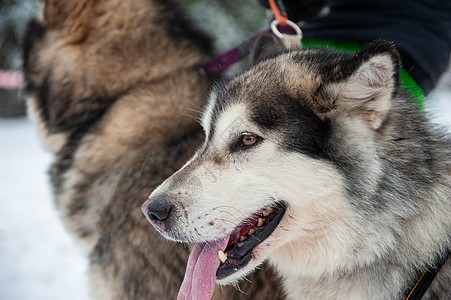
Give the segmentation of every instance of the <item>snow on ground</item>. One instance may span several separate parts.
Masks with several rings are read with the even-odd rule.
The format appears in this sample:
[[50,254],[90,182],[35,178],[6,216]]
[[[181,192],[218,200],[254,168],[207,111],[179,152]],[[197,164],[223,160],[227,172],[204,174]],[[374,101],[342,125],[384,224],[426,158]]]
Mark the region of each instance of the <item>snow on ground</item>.
[[444,125],[447,127],[448,131],[451,131],[451,85],[450,88],[438,88],[432,91],[428,96],[426,100],[426,109],[428,113],[428,116],[432,122]]
[[88,286],[86,277],[87,261],[74,241],[65,230],[54,207],[50,190],[48,177],[46,172],[51,161],[51,156],[43,150],[38,141],[35,130],[30,121],[25,118],[18,119],[0,119],[0,251],[0,300],[55,300],[59,299],[76,300],[88,299]]
[[[46,172],[51,161],[51,156],[43,150],[38,141],[34,128],[26,118],[0,120],[0,273],[0,300],[84,300],[88,299],[87,261],[73,239],[64,229],[53,204],[48,179]],[[451,89],[437,89],[429,97],[427,104],[428,110],[434,111],[434,121],[451,126]]]

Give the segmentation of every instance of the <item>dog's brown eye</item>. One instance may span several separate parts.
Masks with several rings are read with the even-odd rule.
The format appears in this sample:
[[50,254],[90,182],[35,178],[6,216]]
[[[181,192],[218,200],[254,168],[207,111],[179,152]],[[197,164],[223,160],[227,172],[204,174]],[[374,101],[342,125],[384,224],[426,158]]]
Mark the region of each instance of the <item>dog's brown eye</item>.
[[260,143],[263,139],[263,138],[257,135],[252,133],[244,132],[239,137],[236,143],[231,145],[231,151],[233,152],[250,148]]
[[254,135],[246,134],[244,135],[242,135],[241,140],[242,145],[246,147],[248,147],[252,146],[258,141],[258,137]]

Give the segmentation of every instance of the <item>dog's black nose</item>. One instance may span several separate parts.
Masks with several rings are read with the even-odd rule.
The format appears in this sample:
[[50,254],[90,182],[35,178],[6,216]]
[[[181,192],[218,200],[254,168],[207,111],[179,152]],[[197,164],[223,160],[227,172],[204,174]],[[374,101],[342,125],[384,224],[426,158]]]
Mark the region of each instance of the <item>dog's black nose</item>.
[[145,212],[150,220],[155,221],[163,221],[167,219],[172,209],[172,205],[169,204],[164,201],[159,197],[157,196],[158,197],[153,197],[149,198],[147,202],[146,209],[147,211]]

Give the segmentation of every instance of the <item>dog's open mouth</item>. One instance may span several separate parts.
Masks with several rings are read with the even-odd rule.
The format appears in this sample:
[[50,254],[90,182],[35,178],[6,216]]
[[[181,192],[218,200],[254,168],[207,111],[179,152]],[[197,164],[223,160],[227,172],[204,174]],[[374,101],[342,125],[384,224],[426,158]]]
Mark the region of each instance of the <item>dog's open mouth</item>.
[[219,251],[218,255],[221,262],[216,274],[216,279],[223,279],[237,271],[248,263],[252,257],[252,250],[258,245],[271,235],[278,225],[286,210],[286,205],[280,202],[261,210],[242,222],[231,234],[225,251]]
[[220,239],[196,244],[193,249],[189,257],[185,274],[178,296],[178,300],[187,299],[209,299],[213,293],[214,287],[215,279],[220,280],[226,278],[247,265],[253,256],[254,248],[260,244],[273,233],[284,215],[287,206],[284,203],[280,202],[262,209],[246,219],[229,234],[225,237]]

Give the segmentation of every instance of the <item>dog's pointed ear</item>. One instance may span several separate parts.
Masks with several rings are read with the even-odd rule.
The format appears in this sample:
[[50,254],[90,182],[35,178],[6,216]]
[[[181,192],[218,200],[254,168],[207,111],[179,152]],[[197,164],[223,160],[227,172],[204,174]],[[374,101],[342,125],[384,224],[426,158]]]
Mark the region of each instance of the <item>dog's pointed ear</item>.
[[281,41],[276,37],[268,33],[266,33],[259,37],[254,47],[252,55],[252,62],[254,65],[264,60],[272,57],[287,50],[286,49]]
[[399,54],[395,48],[391,43],[383,41],[377,41],[370,44],[364,48],[348,61],[343,64],[341,73],[346,75],[345,79],[334,86],[335,93],[334,98],[336,99],[335,108],[350,111],[355,111],[362,114],[372,129],[376,130],[381,126],[385,119],[390,108],[392,96],[399,86],[399,79],[400,59]]
[[88,32],[93,10],[92,8],[96,1],[91,0],[45,0],[43,7],[43,22],[46,27],[50,29],[54,29],[63,30],[65,35],[70,42],[77,42],[85,38]]

